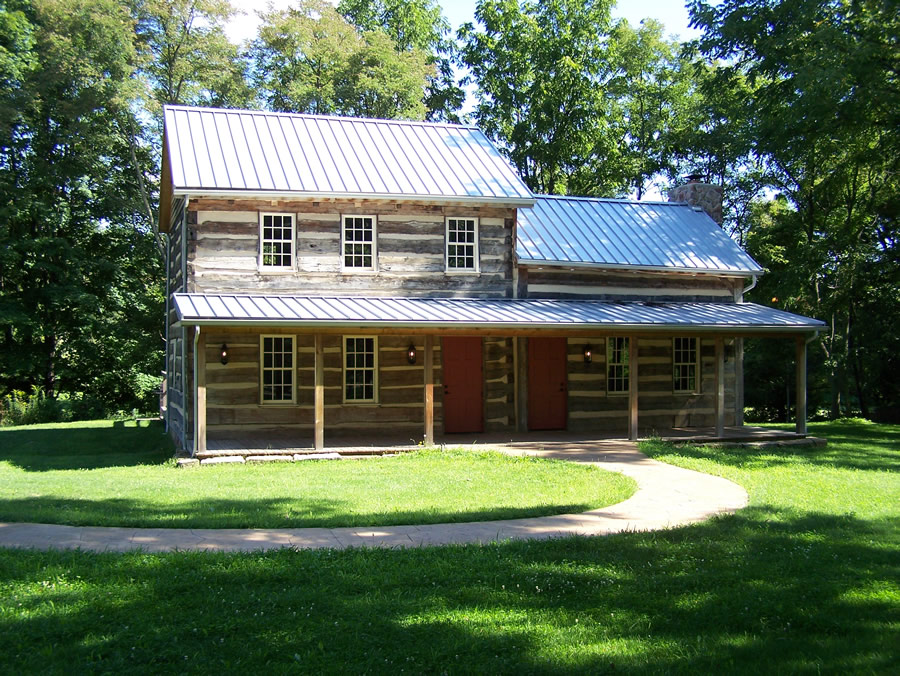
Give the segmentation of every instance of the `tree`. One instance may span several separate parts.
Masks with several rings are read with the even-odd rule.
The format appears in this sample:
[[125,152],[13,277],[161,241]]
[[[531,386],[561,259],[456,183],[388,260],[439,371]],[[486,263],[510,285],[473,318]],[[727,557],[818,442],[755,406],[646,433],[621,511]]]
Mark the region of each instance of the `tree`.
[[[850,0],[728,0],[716,6],[696,0],[690,6],[692,22],[705,31],[695,46],[707,58],[719,60],[714,82],[727,83],[745,79],[747,86],[738,101],[754,154],[764,164],[769,187],[784,198],[787,209],[774,220],[791,236],[791,274],[784,283],[793,308],[829,320],[830,330],[820,343],[829,371],[832,416],[846,412],[852,398],[866,412],[872,399],[878,404],[896,404],[882,366],[874,361],[884,329],[897,327],[897,304],[876,308],[871,301],[896,292],[896,202],[900,149],[896,131],[900,124],[900,88],[896,87],[900,57],[896,45],[900,22],[896,1]],[[878,311],[861,322],[862,306]],[[862,329],[876,324],[882,328],[876,332]]]
[[611,0],[554,0],[547,2],[504,0],[479,0],[475,15],[482,27],[478,30],[471,24],[464,25],[458,33],[462,41],[461,58],[477,84],[475,117],[479,125],[500,146],[531,190],[544,193],[566,193],[570,175],[590,156],[609,156],[616,152],[604,115],[603,89],[612,75],[608,67],[608,46],[604,38],[609,32]]
[[[123,227],[146,246],[152,240],[137,194],[128,151],[130,140],[122,130],[131,126],[135,100],[133,28],[127,9],[113,0],[34,0],[30,2],[7,2],[0,10],[0,76],[4,80],[3,103],[15,112],[3,125],[0,146],[0,321],[4,328],[0,341],[0,384],[7,389],[41,386],[49,396],[88,384],[88,375],[81,366],[108,337],[100,330],[123,259],[132,255],[131,247],[112,234]],[[129,353],[142,355],[132,366],[143,369],[147,360],[160,360],[158,336],[135,335],[139,345]],[[153,296],[153,289],[137,288],[120,302],[127,309]],[[134,400],[133,393],[122,393],[117,403]],[[15,85],[14,93],[6,89],[7,83]]]
[[317,0],[304,0],[295,8],[261,14],[263,24],[251,46],[252,78],[263,104],[274,110],[323,114],[339,114],[369,117],[423,119],[425,114],[423,98],[430,69],[425,53],[418,49],[398,51],[393,41],[382,29],[360,32],[340,16],[332,6]]
[[434,69],[429,76],[425,96],[426,120],[459,122],[459,112],[465,100],[465,93],[455,80],[452,64],[456,51],[456,43],[448,37],[450,26],[439,5],[433,0],[341,0],[337,7],[338,12],[361,31],[369,32],[381,29],[393,40],[397,50],[401,52],[419,50],[428,54],[428,62]]

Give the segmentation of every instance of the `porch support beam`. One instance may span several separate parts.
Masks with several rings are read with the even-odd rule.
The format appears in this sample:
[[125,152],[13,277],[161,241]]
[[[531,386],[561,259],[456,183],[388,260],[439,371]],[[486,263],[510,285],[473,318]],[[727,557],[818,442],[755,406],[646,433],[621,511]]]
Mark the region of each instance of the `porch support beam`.
[[528,431],[528,412],[527,408],[528,395],[528,384],[527,380],[528,368],[528,338],[517,338],[517,354],[515,380],[516,396],[516,432],[523,433]]
[[735,365],[734,363],[735,377],[735,425],[739,426],[743,426],[744,395],[744,370],[743,366],[744,356],[744,339],[737,336],[734,340],[735,349],[734,352]]
[[427,334],[424,339],[424,422],[425,426],[424,433],[424,442],[426,446],[430,446],[434,445],[434,371],[433,366],[434,358],[433,349],[434,339],[433,335]]
[[629,425],[628,439],[635,441],[638,439],[638,341],[637,336],[632,335],[629,339]]
[[724,337],[718,334],[715,338],[715,377],[716,387],[715,410],[715,434],[718,439],[724,437],[725,392],[724,373]]
[[805,337],[801,336],[796,338],[796,434],[807,435],[807,345]]
[[207,448],[207,406],[206,363],[206,334],[197,327],[195,346],[195,362],[196,366],[195,379],[196,422],[195,447],[196,452],[205,452]]
[[324,450],[324,357],[323,336],[320,334],[316,334],[314,340],[315,357],[314,364],[314,446],[315,450]]

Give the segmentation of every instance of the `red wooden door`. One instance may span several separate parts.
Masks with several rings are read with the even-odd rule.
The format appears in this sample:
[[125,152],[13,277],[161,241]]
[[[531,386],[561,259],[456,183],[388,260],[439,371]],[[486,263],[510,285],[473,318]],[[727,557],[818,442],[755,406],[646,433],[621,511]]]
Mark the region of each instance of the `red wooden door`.
[[567,342],[565,338],[530,338],[528,345],[528,425],[530,430],[550,430],[565,429],[567,425]]
[[483,432],[483,396],[482,339],[474,337],[450,337],[442,339],[443,407],[445,433]]

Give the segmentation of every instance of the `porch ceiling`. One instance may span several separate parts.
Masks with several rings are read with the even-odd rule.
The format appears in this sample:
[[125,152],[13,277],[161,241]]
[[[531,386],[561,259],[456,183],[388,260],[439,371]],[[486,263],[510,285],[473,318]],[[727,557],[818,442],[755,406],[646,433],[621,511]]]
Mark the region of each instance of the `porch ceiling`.
[[234,326],[385,329],[420,329],[561,330],[715,331],[799,334],[820,330],[826,326],[824,322],[772,308],[748,303],[662,303],[632,302],[622,303],[582,300],[524,299],[389,298],[381,297],[319,297],[263,295],[176,294],[174,298],[178,321],[185,326]]

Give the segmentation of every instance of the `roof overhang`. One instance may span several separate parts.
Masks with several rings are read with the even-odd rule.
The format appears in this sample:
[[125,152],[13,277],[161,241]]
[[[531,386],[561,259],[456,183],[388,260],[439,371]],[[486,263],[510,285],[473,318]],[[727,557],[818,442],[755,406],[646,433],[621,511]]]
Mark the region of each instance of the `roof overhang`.
[[173,189],[174,196],[182,196],[194,199],[253,199],[297,201],[364,200],[387,200],[395,202],[405,202],[448,204],[458,204],[521,207],[532,206],[536,201],[531,198],[497,197],[487,196],[439,196],[419,194],[401,194],[379,193],[319,192],[271,190],[213,190],[206,188],[182,188]]
[[408,331],[580,332],[589,330],[607,332],[657,332],[802,335],[818,332],[826,326],[824,322],[760,305],[729,303],[622,303],[541,299],[450,299],[428,298],[314,297],[251,295],[175,294],[175,307],[180,326],[275,327],[329,330],[350,329]]
[[616,270],[640,272],[652,272],[681,273],[695,275],[728,276],[747,278],[763,275],[765,271],[761,268],[754,270],[715,269],[681,267],[669,266],[654,266],[576,261],[541,260],[535,259],[518,257],[519,266],[538,267],[550,267],[579,268],[597,270]]

